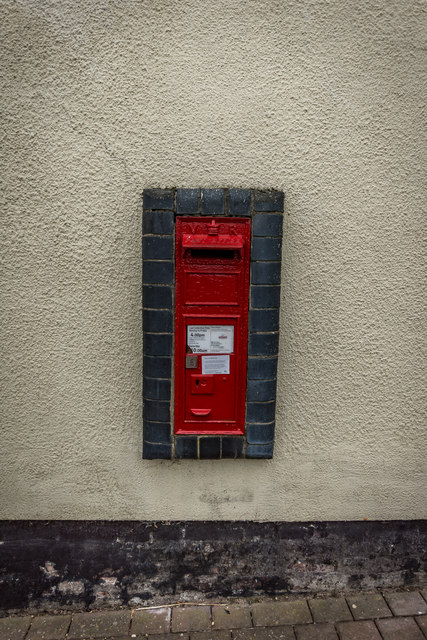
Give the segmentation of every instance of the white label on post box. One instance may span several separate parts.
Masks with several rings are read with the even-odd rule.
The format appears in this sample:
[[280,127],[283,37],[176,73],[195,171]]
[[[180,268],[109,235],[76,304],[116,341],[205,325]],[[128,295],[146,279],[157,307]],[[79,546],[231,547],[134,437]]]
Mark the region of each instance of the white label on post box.
[[230,355],[219,355],[217,356],[202,356],[202,375],[215,374],[230,374]]
[[187,344],[192,353],[233,353],[234,345],[234,326],[230,325],[225,326],[219,325],[199,326],[201,325],[187,325]]

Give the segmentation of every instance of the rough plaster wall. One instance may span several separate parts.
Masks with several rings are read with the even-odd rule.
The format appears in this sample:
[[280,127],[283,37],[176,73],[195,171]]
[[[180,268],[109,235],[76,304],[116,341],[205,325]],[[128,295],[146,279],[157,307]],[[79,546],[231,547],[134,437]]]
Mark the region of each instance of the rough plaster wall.
[[[5,0],[1,25],[3,120],[1,166],[3,181],[1,345],[3,349],[1,518],[231,519],[316,520],[426,518],[423,377],[422,237],[423,227],[422,50],[424,29],[421,0],[310,0],[218,0],[111,1],[107,0]],[[141,461],[141,191],[144,186],[237,186],[285,189],[286,203],[277,436],[274,461]]]

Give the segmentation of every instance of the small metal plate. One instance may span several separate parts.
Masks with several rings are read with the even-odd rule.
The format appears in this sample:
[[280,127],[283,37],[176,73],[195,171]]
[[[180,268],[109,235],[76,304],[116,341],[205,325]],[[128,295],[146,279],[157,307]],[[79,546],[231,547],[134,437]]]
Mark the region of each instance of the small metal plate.
[[186,369],[196,369],[198,366],[198,356],[196,355],[186,355]]

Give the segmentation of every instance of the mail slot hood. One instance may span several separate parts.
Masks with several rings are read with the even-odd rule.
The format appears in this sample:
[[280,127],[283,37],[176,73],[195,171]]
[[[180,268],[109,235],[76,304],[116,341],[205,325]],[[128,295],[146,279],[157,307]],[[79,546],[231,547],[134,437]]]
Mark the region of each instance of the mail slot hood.
[[182,245],[185,248],[197,248],[202,249],[207,248],[230,249],[239,249],[243,247],[243,239],[241,235],[220,234],[216,235],[202,234],[183,234]]

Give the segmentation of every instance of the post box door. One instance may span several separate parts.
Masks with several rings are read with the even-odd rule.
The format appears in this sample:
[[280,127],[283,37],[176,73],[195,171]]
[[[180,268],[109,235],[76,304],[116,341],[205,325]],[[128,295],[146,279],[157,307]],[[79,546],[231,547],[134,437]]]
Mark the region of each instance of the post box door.
[[250,249],[250,221],[246,219],[184,218],[177,218],[176,233],[176,323],[175,346],[175,430],[177,434],[244,434],[245,400]]

